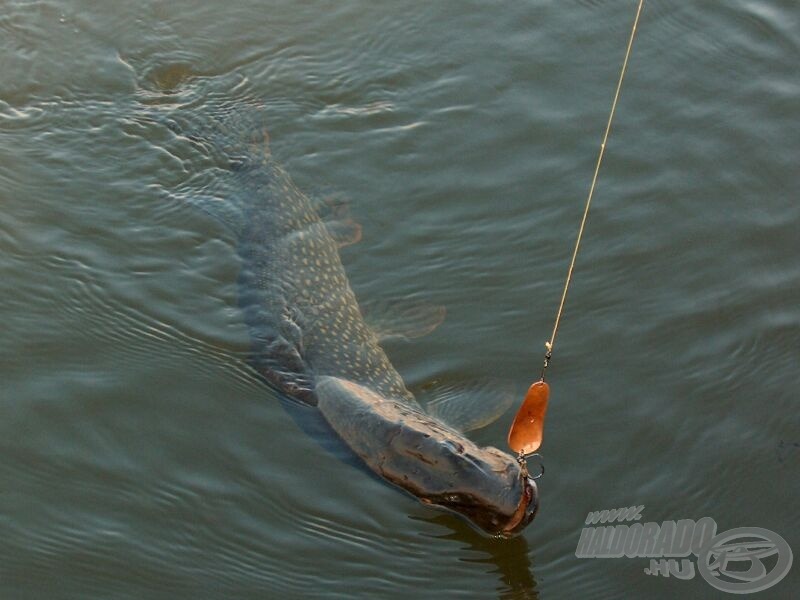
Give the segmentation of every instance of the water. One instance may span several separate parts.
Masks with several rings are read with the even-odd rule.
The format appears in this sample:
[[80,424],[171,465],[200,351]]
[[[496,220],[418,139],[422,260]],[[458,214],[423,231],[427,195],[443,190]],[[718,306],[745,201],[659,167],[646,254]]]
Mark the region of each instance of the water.
[[[703,581],[645,576],[646,559],[588,560],[573,555],[587,512],[643,503],[645,521],[713,516],[722,531],[747,525],[772,529],[800,552],[800,423],[797,394],[800,377],[800,206],[798,202],[800,18],[792,2],[741,0],[719,3],[647,2],[551,368],[541,513],[521,538],[509,542],[483,538],[456,518],[439,514],[333,457],[300,430],[246,365],[248,338],[237,305],[235,240],[191,203],[193,197],[231,194],[219,157],[174,134],[156,118],[177,111],[201,117],[219,107],[263,105],[274,154],[306,192],[346,197],[365,234],[359,244],[343,249],[343,259],[358,297],[378,301],[407,298],[446,305],[447,321],[427,338],[386,347],[411,389],[493,377],[523,390],[538,374],[635,6],[632,2],[321,2],[105,3],[7,0],[0,16],[0,502],[0,588],[3,598],[383,598],[420,597],[498,598],[724,597]],[[480,443],[502,447],[512,414],[472,436]],[[797,568],[762,597],[792,598],[800,582]]]

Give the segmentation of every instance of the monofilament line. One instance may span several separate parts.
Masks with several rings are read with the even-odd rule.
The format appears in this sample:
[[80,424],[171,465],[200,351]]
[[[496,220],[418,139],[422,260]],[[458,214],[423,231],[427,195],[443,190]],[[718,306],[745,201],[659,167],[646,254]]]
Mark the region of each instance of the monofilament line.
[[550,340],[545,344],[546,350],[544,365],[542,372],[542,379],[544,379],[544,373],[549,363],[566,299],[582,237],[589,211],[611,127],[632,48],[644,0],[640,0],[637,9],[615,93],[606,127],[601,144],[585,207],[568,271],[565,284]]

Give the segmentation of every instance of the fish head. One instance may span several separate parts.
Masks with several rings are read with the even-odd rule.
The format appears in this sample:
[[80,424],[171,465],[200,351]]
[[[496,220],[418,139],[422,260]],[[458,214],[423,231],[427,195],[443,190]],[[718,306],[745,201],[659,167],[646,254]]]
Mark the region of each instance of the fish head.
[[539,505],[537,484],[520,466],[514,457],[493,447],[480,447],[460,433],[452,429],[403,400],[387,398],[362,385],[335,377],[320,377],[316,386],[317,406],[336,433],[367,466],[380,476],[410,493],[425,504],[440,507],[464,516],[470,522],[488,534],[509,537],[518,533],[534,519]]
[[512,456],[493,447],[480,447],[461,435],[434,422],[410,420],[405,422],[392,442],[391,451],[382,464],[382,476],[411,492],[424,503],[440,507],[459,514],[483,531],[491,535],[510,537],[519,533],[534,519],[540,504],[537,484]]

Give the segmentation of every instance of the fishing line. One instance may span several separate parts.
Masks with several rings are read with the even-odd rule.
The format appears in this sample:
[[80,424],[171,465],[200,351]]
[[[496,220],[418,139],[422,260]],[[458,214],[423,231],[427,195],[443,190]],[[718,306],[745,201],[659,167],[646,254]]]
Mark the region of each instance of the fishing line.
[[545,380],[545,373],[550,362],[563,311],[593,196],[625,75],[644,2],[644,0],[639,0],[638,6],[628,42],[605,130],[601,144],[578,232],[564,287],[550,338],[545,344],[546,351],[540,379],[531,385],[510,429],[508,437],[509,446],[519,454],[519,460],[523,465],[525,456],[537,450],[541,444],[543,424],[549,397],[549,387]]
[[541,380],[544,380],[545,371],[550,361],[569,287],[588,215],[611,128],[633,44],[644,0],[640,0],[638,6],[614,96],[610,112],[600,148],[578,233],[559,306],[557,312],[551,337],[545,344],[546,352],[541,376]]

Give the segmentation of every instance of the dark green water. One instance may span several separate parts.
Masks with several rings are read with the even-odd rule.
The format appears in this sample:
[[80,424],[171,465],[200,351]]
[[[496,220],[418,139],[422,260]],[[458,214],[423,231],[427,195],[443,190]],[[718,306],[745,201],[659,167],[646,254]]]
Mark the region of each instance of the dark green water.
[[[196,196],[226,197],[235,193],[218,160],[153,118],[176,111],[200,117],[218,105],[263,104],[274,153],[304,191],[345,196],[365,235],[342,252],[355,292],[364,300],[410,299],[446,305],[447,321],[427,338],[386,348],[411,390],[489,377],[523,390],[535,378],[555,312],[635,6],[635,2],[307,1],[154,2],[4,1],[0,17],[0,598],[618,598],[730,597],[702,581],[646,576],[647,558],[579,559],[574,554],[587,512],[641,504],[645,521],[714,517],[721,531],[746,525],[771,529],[800,553],[800,202],[800,10],[790,1],[647,2],[551,368],[541,512],[520,539],[489,540],[325,453],[292,419],[247,366],[248,335],[236,302],[235,240],[190,202]],[[472,436],[480,443],[503,447],[511,414]],[[781,583],[756,597],[795,598],[800,580],[796,566]]]

